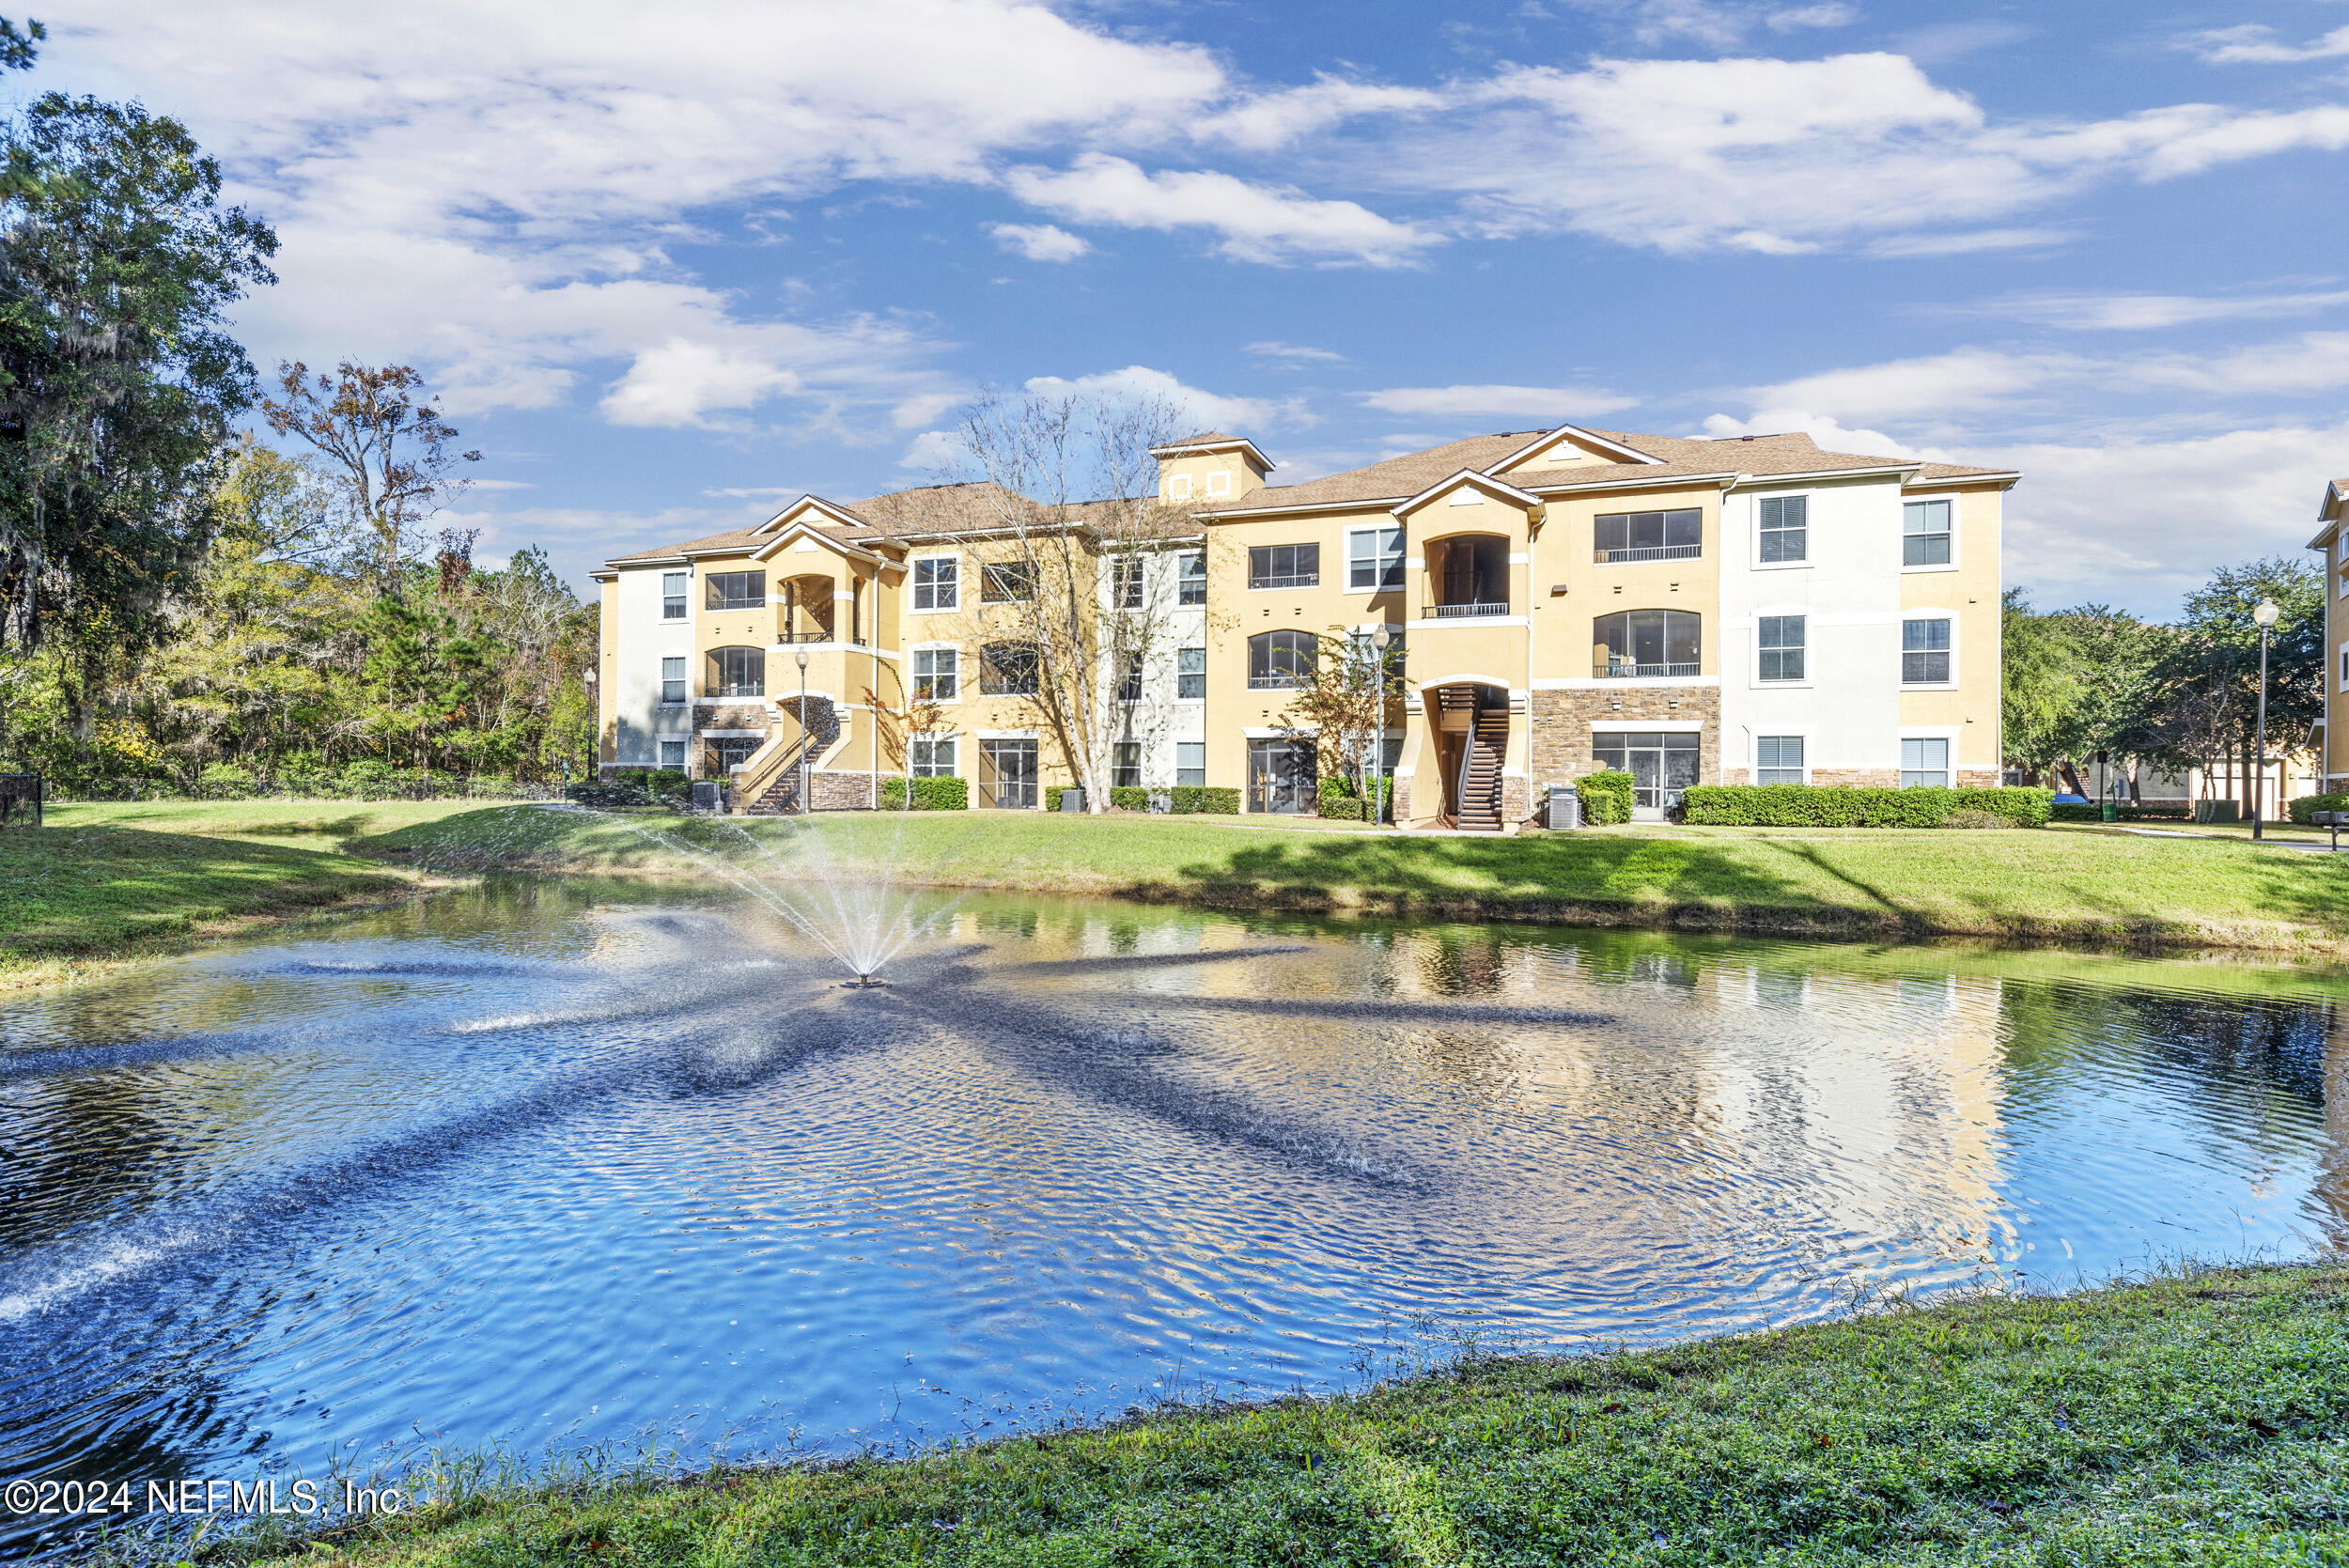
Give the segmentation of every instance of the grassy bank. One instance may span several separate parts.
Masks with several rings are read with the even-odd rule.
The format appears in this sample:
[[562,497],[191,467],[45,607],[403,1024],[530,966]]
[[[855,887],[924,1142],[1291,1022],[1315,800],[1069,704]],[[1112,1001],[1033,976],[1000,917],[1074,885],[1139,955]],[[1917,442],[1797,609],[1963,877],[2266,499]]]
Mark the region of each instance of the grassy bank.
[[1221,819],[970,814],[817,817],[811,823],[612,818],[510,807],[455,814],[367,841],[361,848],[409,864],[528,869],[691,869],[692,862],[640,830],[727,860],[754,863],[762,846],[808,856],[797,835],[815,833],[823,855],[849,864],[900,860],[910,877],[943,885],[1191,901],[1204,905],[1868,937],[1966,936],[2338,951],[2349,945],[2349,860],[2207,839],[2155,839],[2103,832],[1629,828],[1513,839],[1438,838],[1291,830]]
[[1340,1400],[1144,1415],[1113,1426],[835,1468],[718,1473],[683,1484],[627,1481],[439,1501],[332,1542],[337,1561],[455,1565],[594,1561],[637,1564],[1476,1564],[1586,1562],[2301,1563],[2349,1562],[2349,1271],[2337,1266],[2189,1273],[2062,1297],[1985,1298],[1631,1355],[1474,1362]]
[[466,802],[237,802],[52,806],[43,830],[0,831],[0,989],[40,986],[122,962],[182,950],[196,940],[255,928],[272,920],[412,892],[417,875],[350,852],[352,843],[464,811]]

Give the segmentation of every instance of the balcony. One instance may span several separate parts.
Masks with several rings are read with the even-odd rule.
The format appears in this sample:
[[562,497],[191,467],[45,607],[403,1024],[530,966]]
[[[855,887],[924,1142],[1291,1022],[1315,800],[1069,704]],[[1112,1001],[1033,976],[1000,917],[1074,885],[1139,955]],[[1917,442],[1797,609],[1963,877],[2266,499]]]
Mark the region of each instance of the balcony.
[[1595,678],[1681,678],[1697,676],[1701,672],[1700,662],[1638,662],[1627,660],[1610,660],[1594,666]]
[[1423,607],[1424,617],[1430,619],[1446,619],[1508,615],[1511,606],[1505,601],[1473,601],[1457,603],[1430,604]]
[[1667,544],[1595,549],[1595,563],[1599,564],[1615,564],[1699,558],[1702,553],[1702,544]]
[[848,645],[863,647],[867,641],[861,635],[853,635],[846,639],[837,639],[829,629],[818,628],[811,629],[803,628],[795,631],[789,630],[778,632],[775,639],[777,644],[786,645],[797,644],[819,644],[844,642]]

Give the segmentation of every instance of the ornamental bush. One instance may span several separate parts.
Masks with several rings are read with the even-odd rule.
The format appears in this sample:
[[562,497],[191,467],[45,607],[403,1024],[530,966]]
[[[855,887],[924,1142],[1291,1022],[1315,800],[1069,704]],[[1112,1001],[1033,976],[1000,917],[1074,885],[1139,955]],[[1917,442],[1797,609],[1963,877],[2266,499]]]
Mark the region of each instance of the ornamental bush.
[[965,780],[953,776],[894,778],[882,780],[881,804],[883,810],[968,810],[968,785]]
[[1177,814],[1235,815],[1239,813],[1239,790],[1236,787],[1177,784],[1171,789],[1172,811]]
[[1126,786],[1112,786],[1110,790],[1110,803],[1113,809],[1136,812],[1147,812],[1150,808],[1150,790],[1145,786],[1129,785]]
[[1630,821],[1636,785],[1634,776],[1626,771],[1609,769],[1585,775],[1575,781],[1584,823],[1590,825],[1613,825]]
[[[2122,804],[2116,807],[2116,822],[2147,821],[2183,821],[2190,818],[2191,812],[2189,807],[2153,807],[2132,804]],[[2058,803],[2051,806],[2050,820],[2069,822],[2097,822],[2102,820],[2101,804]]]
[[1946,826],[1952,814],[1963,811],[1995,815],[2016,827],[2040,827],[2049,820],[2051,791],[2045,788],[1912,788],[1738,784],[1689,786],[1684,793],[1685,821],[1701,825],[1936,828]]
[[2349,792],[2335,792],[2299,798],[2290,802],[2289,813],[2293,822],[2305,826],[2311,825],[2312,815],[2319,812],[2337,812],[2349,811]]
[[1368,802],[1361,799],[1325,794],[1318,803],[1318,815],[1322,819],[1361,821],[1365,820]]
[[1336,775],[1322,776],[1317,782],[1317,799],[1322,802],[1356,798],[1357,791],[1353,781],[1347,777]]

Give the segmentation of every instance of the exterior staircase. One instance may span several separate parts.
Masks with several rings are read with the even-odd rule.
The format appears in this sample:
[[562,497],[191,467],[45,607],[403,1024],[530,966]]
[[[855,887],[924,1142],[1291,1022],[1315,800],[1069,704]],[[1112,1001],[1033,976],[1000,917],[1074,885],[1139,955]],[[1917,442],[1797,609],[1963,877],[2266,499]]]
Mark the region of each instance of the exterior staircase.
[[1456,824],[1460,831],[1499,832],[1502,826],[1502,769],[1508,742],[1509,718],[1505,707],[1483,707],[1476,709],[1465,745],[1457,797],[1459,808]]
[[812,767],[839,737],[841,728],[837,713],[829,700],[810,697],[802,725],[796,697],[786,702],[783,719],[790,727],[773,726],[768,742],[733,774],[731,811],[737,815],[790,815],[801,811],[802,759]]
[[807,743],[803,735],[798,742],[777,756],[772,768],[762,771],[768,783],[739,808],[743,815],[793,815],[801,811],[801,754]]

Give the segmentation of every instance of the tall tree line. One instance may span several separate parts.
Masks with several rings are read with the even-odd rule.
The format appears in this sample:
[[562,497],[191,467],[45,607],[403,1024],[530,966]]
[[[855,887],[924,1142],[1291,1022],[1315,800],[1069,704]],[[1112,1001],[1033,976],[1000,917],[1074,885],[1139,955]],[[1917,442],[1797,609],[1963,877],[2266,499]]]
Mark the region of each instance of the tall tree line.
[[2149,622],[2109,606],[2092,604],[2044,613],[2033,609],[2021,589],[2008,589],[2003,601],[2003,722],[2008,762],[2077,790],[2087,764],[2100,753],[2119,762],[2147,762],[2173,771],[2249,778],[2256,759],[2262,640],[2251,612],[2265,598],[2281,612],[2269,636],[2266,712],[2269,760],[2303,748],[2324,713],[2326,589],[2322,571],[2311,562],[2279,556],[2222,568],[2185,600],[2184,614],[2173,623]]
[[[534,551],[493,571],[474,567],[472,535],[427,527],[460,490],[471,461],[412,367],[342,364],[332,376],[281,364],[270,396],[227,328],[227,311],[253,287],[270,285],[276,236],[255,215],[221,202],[221,171],[177,121],[131,106],[49,92],[0,129],[0,768],[40,768],[67,787],[397,770],[536,777],[593,763],[595,621]],[[31,66],[45,30],[0,19],[0,70]],[[251,428],[257,418],[292,449],[272,449]]]

